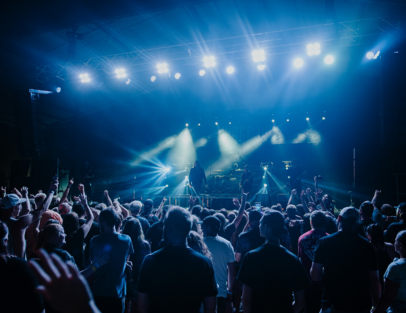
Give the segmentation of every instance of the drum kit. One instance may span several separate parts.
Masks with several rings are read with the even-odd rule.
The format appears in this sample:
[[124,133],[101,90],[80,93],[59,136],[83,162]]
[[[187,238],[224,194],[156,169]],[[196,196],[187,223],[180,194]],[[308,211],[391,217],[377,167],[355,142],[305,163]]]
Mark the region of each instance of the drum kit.
[[241,175],[244,170],[242,169],[230,170],[232,171],[225,175],[226,170],[218,169],[213,171],[216,173],[212,176],[211,187],[211,193],[222,193],[220,194],[229,193],[239,193],[239,183]]

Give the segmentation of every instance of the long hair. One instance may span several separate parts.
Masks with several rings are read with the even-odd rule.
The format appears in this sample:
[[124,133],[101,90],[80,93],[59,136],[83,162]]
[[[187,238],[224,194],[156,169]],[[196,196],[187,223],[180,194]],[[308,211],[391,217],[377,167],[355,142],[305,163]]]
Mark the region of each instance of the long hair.
[[139,246],[144,240],[144,236],[141,224],[138,219],[134,218],[130,218],[132,219],[127,220],[124,226],[122,234],[127,235],[131,238],[133,246]]
[[40,231],[37,237],[37,240],[34,246],[34,251],[36,252],[40,250],[47,243],[52,236],[57,235],[58,235],[59,230],[59,226],[62,227],[60,224],[50,223],[52,224],[49,224]]
[[8,239],[8,228],[6,224],[0,221],[0,262],[5,263],[7,262],[7,257],[11,256],[10,255],[8,251],[7,246],[6,239]]
[[70,212],[70,213],[65,214],[62,225],[66,234],[69,235],[73,234],[74,233],[79,229],[79,219],[78,214],[74,212]]
[[366,229],[366,234],[370,237],[370,241],[373,246],[380,250],[384,249],[385,245],[384,238],[384,234],[383,230],[379,224],[370,224]]
[[190,231],[187,240],[189,247],[205,256],[211,260],[212,260],[212,256],[209,250],[202,237],[198,233],[194,231]]

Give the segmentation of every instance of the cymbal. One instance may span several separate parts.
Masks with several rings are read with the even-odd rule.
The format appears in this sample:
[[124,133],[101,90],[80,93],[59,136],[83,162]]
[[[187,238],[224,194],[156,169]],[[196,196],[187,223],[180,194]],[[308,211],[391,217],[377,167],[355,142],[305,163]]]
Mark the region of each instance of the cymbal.
[[244,171],[244,169],[237,169],[234,171]]
[[219,169],[217,170],[213,170],[216,172],[224,172],[224,170]]

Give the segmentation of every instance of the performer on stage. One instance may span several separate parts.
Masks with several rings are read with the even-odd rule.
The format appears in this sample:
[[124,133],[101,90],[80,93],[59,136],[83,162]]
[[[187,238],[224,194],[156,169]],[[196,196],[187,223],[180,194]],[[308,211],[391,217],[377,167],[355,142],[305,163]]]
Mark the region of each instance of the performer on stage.
[[302,189],[302,184],[301,179],[302,181],[303,170],[298,165],[298,161],[294,159],[291,163],[292,166],[288,168],[287,172],[288,184],[292,190],[295,188],[299,195]]
[[205,174],[204,169],[200,167],[200,162],[196,160],[193,168],[191,168],[189,175],[189,186],[195,191],[197,195],[200,195],[200,189],[204,179],[205,185],[207,185],[206,175]]
[[241,175],[240,186],[244,192],[245,193],[249,193],[251,190],[253,182],[253,175],[248,169],[248,165],[245,165],[244,169],[244,173]]

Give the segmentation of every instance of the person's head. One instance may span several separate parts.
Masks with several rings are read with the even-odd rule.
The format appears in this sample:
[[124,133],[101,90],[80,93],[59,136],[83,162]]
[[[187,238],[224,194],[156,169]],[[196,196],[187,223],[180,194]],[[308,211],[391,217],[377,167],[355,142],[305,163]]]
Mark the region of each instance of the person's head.
[[401,258],[406,258],[406,231],[404,230],[398,233],[396,237],[394,247],[395,247],[395,251],[399,254]]
[[9,255],[9,253],[7,249],[8,239],[8,228],[6,224],[0,221],[0,260],[1,260],[5,261],[5,257]]
[[228,213],[226,209],[224,208],[220,210],[219,209],[219,213],[223,214],[226,219],[228,218]]
[[137,218],[132,217],[126,221],[124,225],[122,234],[127,235],[131,238],[133,245],[136,245],[144,241],[144,236],[141,224]]
[[266,212],[265,212],[264,216],[261,218],[260,225],[260,231],[261,237],[262,237],[266,238],[269,242],[269,240],[274,240],[279,239],[284,227],[284,219],[283,214],[278,211],[274,210],[270,210]]
[[297,211],[296,206],[292,205],[288,205],[286,209],[287,216],[291,219],[296,219]]
[[202,228],[204,236],[213,236],[213,237],[217,236],[219,231],[221,228],[221,223],[219,219],[217,217],[213,216],[208,216],[210,217],[206,217],[203,221]]
[[187,242],[189,247],[207,257],[212,260],[212,256],[210,252],[201,235],[194,231],[190,231],[187,237]]
[[111,208],[107,208],[101,212],[99,216],[99,220],[101,228],[101,231],[104,232],[107,230],[111,230],[111,228],[114,232],[116,226],[119,221],[119,217],[117,212],[113,209]]
[[213,209],[210,209],[209,212],[210,216],[212,216],[217,212]]
[[70,212],[70,213],[65,214],[63,221],[63,227],[66,234],[68,235],[72,234],[78,230],[80,226],[79,225],[79,219],[78,215],[74,212]]
[[45,245],[51,245],[60,248],[66,243],[65,239],[66,237],[66,233],[65,235],[64,228],[58,223],[51,223],[47,225],[39,232],[37,239],[37,241],[34,248],[34,251],[38,251],[40,249]]
[[270,209],[272,209],[270,210],[280,211],[280,207],[276,205],[272,205]]
[[366,229],[366,233],[367,237],[371,243],[373,245],[378,248],[383,249],[385,246],[384,237],[384,233],[382,227],[378,224],[370,224]]
[[166,217],[164,221],[164,238],[165,242],[172,243],[185,243],[189,232],[190,232],[192,225],[192,217],[190,213],[186,210],[177,206],[175,206],[168,210]]
[[343,209],[342,209],[338,217],[338,229],[341,231],[353,231],[356,226],[359,219],[359,214],[357,210],[355,208],[351,207],[347,207]]
[[212,216],[217,218],[219,219],[221,224],[220,226],[220,230],[223,230],[226,225],[226,219],[223,214],[220,213],[216,213]]
[[396,209],[392,206],[389,204],[383,204],[380,211],[381,211],[381,213],[387,216],[396,216]]
[[327,205],[331,204],[332,200],[332,198],[329,194],[325,194],[322,198],[323,203],[326,205]]
[[301,216],[303,218],[305,214],[305,210],[304,209],[303,204],[298,204],[297,206],[296,204],[297,215]]
[[360,205],[359,212],[360,218],[361,220],[372,219],[372,216],[374,208],[373,204],[369,201],[365,201]]
[[235,220],[236,216],[234,212],[230,212],[228,215],[228,219],[229,223],[231,223]]
[[165,218],[166,214],[168,211],[172,206],[170,205],[166,205],[162,207],[161,215],[160,219],[163,220]]
[[[37,208],[38,207],[39,207],[46,198],[46,195],[43,193],[37,193],[39,194],[35,195],[34,200]],[[59,204],[59,201],[56,201],[56,199],[54,199],[54,203],[58,202],[57,203]]]
[[200,211],[201,213],[202,207],[200,205],[196,205],[192,207],[191,214],[198,217],[200,216]]
[[195,167],[200,167],[201,165],[200,166],[200,161],[196,160],[194,164]]
[[250,227],[253,228],[258,228],[260,223],[260,221],[262,217],[262,213],[260,211],[256,210],[251,210],[249,213],[249,219]]
[[324,228],[326,224],[326,216],[323,211],[317,210],[313,212],[312,212],[310,216],[310,219],[311,227],[316,230],[320,230]]
[[84,208],[81,203],[75,202],[72,207],[72,212],[76,213],[77,214],[79,218],[81,218],[85,215],[85,211]]
[[143,206],[141,202],[137,200],[133,201],[132,201],[129,206],[129,209],[132,215],[135,216],[139,215]]
[[406,202],[402,202],[404,203],[399,204],[398,209],[397,216],[398,214],[398,220],[401,221],[406,221]]
[[97,210],[102,211],[107,208],[106,204],[104,203],[100,203],[96,205],[95,208]]
[[2,198],[0,206],[1,210],[1,218],[5,217],[5,219],[9,217],[13,217],[14,218],[18,216],[22,208],[21,204],[27,201],[26,200],[25,198],[19,198],[17,195],[13,194],[8,194]]
[[146,214],[150,214],[154,206],[153,200],[151,199],[147,199],[144,203],[144,208],[143,213]]
[[68,213],[72,211],[72,209],[70,205],[68,203],[64,202],[65,203],[60,203],[58,207],[59,213],[61,215],[63,215]]
[[199,216],[200,220],[203,221],[206,217],[211,215],[208,209],[204,208],[202,208],[202,209]]

